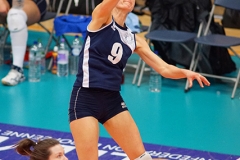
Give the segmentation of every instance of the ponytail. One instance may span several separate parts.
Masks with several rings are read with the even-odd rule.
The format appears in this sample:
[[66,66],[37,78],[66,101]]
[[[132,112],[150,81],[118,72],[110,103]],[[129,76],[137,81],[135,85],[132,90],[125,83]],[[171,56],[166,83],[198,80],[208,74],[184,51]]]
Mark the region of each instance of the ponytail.
[[36,142],[35,142],[30,139],[24,139],[20,141],[15,145],[16,148],[15,149],[18,154],[23,155],[30,156],[32,154],[33,150],[36,145]]
[[52,138],[41,140],[40,139],[37,143],[30,139],[27,138],[20,141],[15,145],[15,149],[18,154],[25,156],[29,156],[30,160],[47,160],[51,154],[50,149],[52,147],[56,145],[60,144],[58,140]]

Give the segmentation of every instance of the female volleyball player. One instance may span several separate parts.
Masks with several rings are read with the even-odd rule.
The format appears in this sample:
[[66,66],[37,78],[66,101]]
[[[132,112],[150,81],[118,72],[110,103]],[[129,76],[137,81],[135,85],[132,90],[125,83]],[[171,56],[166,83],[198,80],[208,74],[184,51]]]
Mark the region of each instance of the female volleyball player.
[[111,136],[127,155],[132,160],[152,160],[151,156],[146,152],[137,127],[126,106],[120,94],[120,86],[122,73],[128,59],[133,52],[138,54],[147,64],[153,68],[160,74],[165,77],[174,79],[187,78],[191,87],[193,79],[196,79],[202,88],[204,84],[208,86],[211,85],[206,78],[199,74],[185,69],[181,69],[166,63],[151,51],[146,41],[138,36],[133,34],[124,23],[129,12],[131,12],[135,4],[135,0],[103,0],[94,10],[92,14],[92,21],[88,24],[87,33],[83,48],[80,54],[79,65],[79,69],[76,80],[74,84],[71,96],[69,112],[70,127],[75,143],[79,160],[97,160],[98,156],[99,122],[104,126]]

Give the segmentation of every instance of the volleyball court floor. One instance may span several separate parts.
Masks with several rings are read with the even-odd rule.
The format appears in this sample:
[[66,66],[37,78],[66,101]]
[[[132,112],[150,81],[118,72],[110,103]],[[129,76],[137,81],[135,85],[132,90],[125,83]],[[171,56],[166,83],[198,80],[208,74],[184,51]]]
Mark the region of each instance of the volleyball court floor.
[[[151,93],[148,89],[148,73],[145,73],[140,88],[132,84],[133,73],[133,69],[127,67],[125,75],[125,81],[121,89],[121,93],[130,112],[138,125],[141,135],[147,151],[155,158],[166,159],[189,160],[228,160],[232,159],[237,160],[240,156],[240,88],[238,88],[234,99],[229,98],[234,84],[210,79],[211,83],[211,87],[200,88],[196,82],[192,89],[186,93],[184,92],[185,80],[175,80],[163,79],[161,93]],[[33,83],[26,81],[16,86],[12,87],[0,85],[0,160],[24,160],[26,158],[16,154],[11,146],[23,138],[39,139],[49,137],[57,138],[65,148],[67,157],[71,160],[77,159],[73,140],[70,131],[68,121],[68,106],[71,90],[76,76],[71,75],[67,77],[58,77],[48,72],[41,77],[41,82]],[[128,159],[122,150],[110,137],[104,128],[100,124],[99,157],[100,160],[126,160]],[[5,76],[10,69],[10,65],[5,64],[0,66],[0,77]],[[31,37],[39,37],[39,34],[30,32]],[[138,57],[134,56],[129,61],[136,61]],[[27,75],[28,70],[24,69],[25,75]]]

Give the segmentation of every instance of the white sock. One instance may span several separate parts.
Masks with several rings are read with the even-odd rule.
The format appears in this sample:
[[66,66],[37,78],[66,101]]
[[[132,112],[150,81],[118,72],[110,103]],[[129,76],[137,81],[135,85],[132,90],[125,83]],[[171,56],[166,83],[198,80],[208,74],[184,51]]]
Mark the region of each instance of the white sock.
[[27,27],[17,32],[12,32],[10,33],[12,49],[13,61],[13,65],[17,66],[21,68],[23,67],[24,58],[26,50],[28,34],[28,29]]
[[149,153],[146,152],[142,154],[142,155],[135,159],[136,160],[152,160],[152,158]]

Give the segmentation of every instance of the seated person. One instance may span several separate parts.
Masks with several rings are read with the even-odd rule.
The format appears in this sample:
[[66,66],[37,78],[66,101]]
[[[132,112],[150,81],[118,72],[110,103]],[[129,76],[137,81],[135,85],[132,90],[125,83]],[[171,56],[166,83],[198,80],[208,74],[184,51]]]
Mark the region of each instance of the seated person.
[[12,0],[0,0],[0,23],[5,23],[6,20],[7,22],[9,31],[10,31],[11,44],[12,48],[13,62],[11,69],[7,75],[1,80],[4,85],[8,85],[13,86],[25,80],[25,77],[23,73],[23,66],[24,58],[26,50],[28,35],[28,30],[27,26],[31,25],[41,20],[41,19],[44,15],[46,13],[47,5],[46,0],[24,0],[24,4],[22,9],[20,9],[12,8]]

